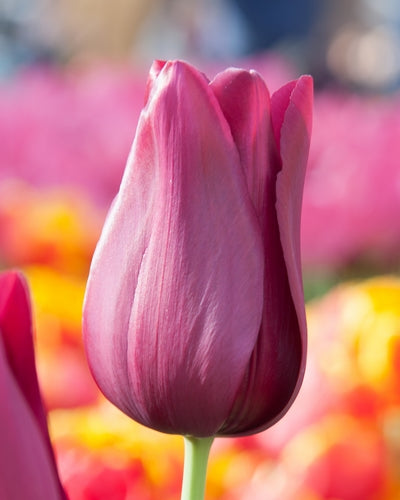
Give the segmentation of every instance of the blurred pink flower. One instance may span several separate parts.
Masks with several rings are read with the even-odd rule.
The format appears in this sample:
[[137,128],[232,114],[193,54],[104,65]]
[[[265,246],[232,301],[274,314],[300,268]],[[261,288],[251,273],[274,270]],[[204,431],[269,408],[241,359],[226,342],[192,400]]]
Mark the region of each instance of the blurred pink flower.
[[398,159],[400,154],[400,100],[398,95],[379,99],[352,95],[338,95],[331,92],[317,94],[315,104],[315,124],[305,185],[302,224],[302,255],[306,267],[340,267],[361,258],[381,262],[398,260],[400,245],[400,219],[397,215],[400,211],[400,171]]
[[10,271],[0,274],[0,392],[2,396],[2,404],[0,412],[0,425],[2,433],[0,451],[0,497],[9,500],[20,500],[24,498],[32,500],[55,499],[64,499],[65,495],[57,474],[57,470],[48,432],[45,411],[43,407],[36,372],[32,336],[31,313],[27,286],[23,277],[18,273]]
[[55,185],[83,190],[99,203],[108,204],[118,188],[132,136],[143,102],[144,78],[128,69],[105,66],[79,73],[59,73],[55,71],[36,69],[21,75],[10,83],[0,87],[0,135],[2,139],[0,151],[1,170],[0,179],[19,178],[38,186],[46,187]]

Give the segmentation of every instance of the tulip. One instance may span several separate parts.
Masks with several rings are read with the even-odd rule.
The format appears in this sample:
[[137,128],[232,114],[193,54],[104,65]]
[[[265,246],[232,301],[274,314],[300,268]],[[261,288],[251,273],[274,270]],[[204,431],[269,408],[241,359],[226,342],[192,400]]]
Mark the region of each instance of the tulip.
[[46,414],[42,403],[36,371],[33,346],[31,312],[28,290],[25,280],[19,273],[10,271],[0,274],[0,390],[2,401],[0,412],[1,443],[0,450],[0,498],[10,500],[58,500],[66,498],[58,476],[53,452],[50,441],[46,419]]
[[159,431],[199,437],[246,435],[262,431],[282,417],[298,393],[305,369],[306,330],[299,241],[302,194],[311,131],[312,81],[307,75],[287,84],[270,97],[266,84],[256,72],[230,68],[219,74],[211,81],[188,63],[175,61],[154,63],[148,81],[145,104],[119,192],[107,218],[93,258],[86,290],[83,318],[84,341],[89,364],[96,382],[107,398],[134,420]]

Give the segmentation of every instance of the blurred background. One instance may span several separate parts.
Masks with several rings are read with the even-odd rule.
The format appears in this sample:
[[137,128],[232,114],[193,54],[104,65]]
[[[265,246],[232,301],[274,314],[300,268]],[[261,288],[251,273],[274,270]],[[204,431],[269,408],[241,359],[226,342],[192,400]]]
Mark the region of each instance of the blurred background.
[[311,73],[316,86],[314,128],[304,195],[302,223],[302,249],[310,340],[308,366],[301,394],[285,418],[269,431],[247,438],[217,440],[211,455],[207,500],[394,500],[400,497],[400,215],[400,6],[396,0],[280,0],[7,0],[0,0],[0,269],[21,268],[29,278],[34,304],[38,369],[62,477],[71,500],[146,500],[179,498],[183,452],[182,439],[153,432],[132,422],[103,400],[89,374],[81,343],[81,306],[91,257],[109,206],[118,188],[142,106],[147,73],[153,59],[183,58],[201,68],[210,78],[228,65],[256,69],[263,75],[271,92],[302,73]]

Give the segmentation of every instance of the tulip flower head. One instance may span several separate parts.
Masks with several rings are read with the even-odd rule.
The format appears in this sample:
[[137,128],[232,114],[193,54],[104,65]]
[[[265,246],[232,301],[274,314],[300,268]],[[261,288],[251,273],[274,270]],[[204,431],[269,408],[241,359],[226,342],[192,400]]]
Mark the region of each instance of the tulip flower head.
[[134,420],[159,431],[201,437],[251,434],[264,430],[275,422],[286,412],[299,390],[305,367],[306,329],[300,258],[300,218],[303,186],[311,132],[312,80],[308,75],[288,84],[271,96],[259,73],[231,68],[219,74],[211,81],[189,64],[180,61],[154,62],[148,81],[145,104],[119,192],[109,213],[93,258],[86,291],[83,322],[85,349],[94,378],[107,398]]
[[0,451],[0,498],[10,500],[60,500],[66,498],[57,474],[56,466],[47,427],[45,411],[42,404],[36,371],[33,347],[31,313],[28,290],[24,278],[18,273],[10,271],[0,273],[0,391],[2,399],[0,414],[1,442]]

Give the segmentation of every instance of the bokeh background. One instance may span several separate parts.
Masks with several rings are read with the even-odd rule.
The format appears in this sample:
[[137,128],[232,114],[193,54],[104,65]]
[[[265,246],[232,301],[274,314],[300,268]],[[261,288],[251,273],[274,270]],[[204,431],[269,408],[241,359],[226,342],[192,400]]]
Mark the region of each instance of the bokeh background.
[[183,453],[182,438],[160,434],[135,424],[103,400],[89,374],[81,344],[81,306],[91,257],[109,206],[118,188],[142,105],[146,76],[153,58],[185,58],[211,76],[230,65],[258,69],[272,91],[302,73],[312,73],[316,87],[314,129],[304,195],[302,230],[303,263],[310,339],[309,358],[304,385],[295,404],[284,419],[269,431],[247,438],[217,440],[211,453],[207,500],[394,500],[400,497],[400,195],[400,7],[395,0],[235,0],[0,0],[0,269],[19,268],[27,274],[33,295],[38,369],[62,478],[71,500],[147,500],[179,498]]

